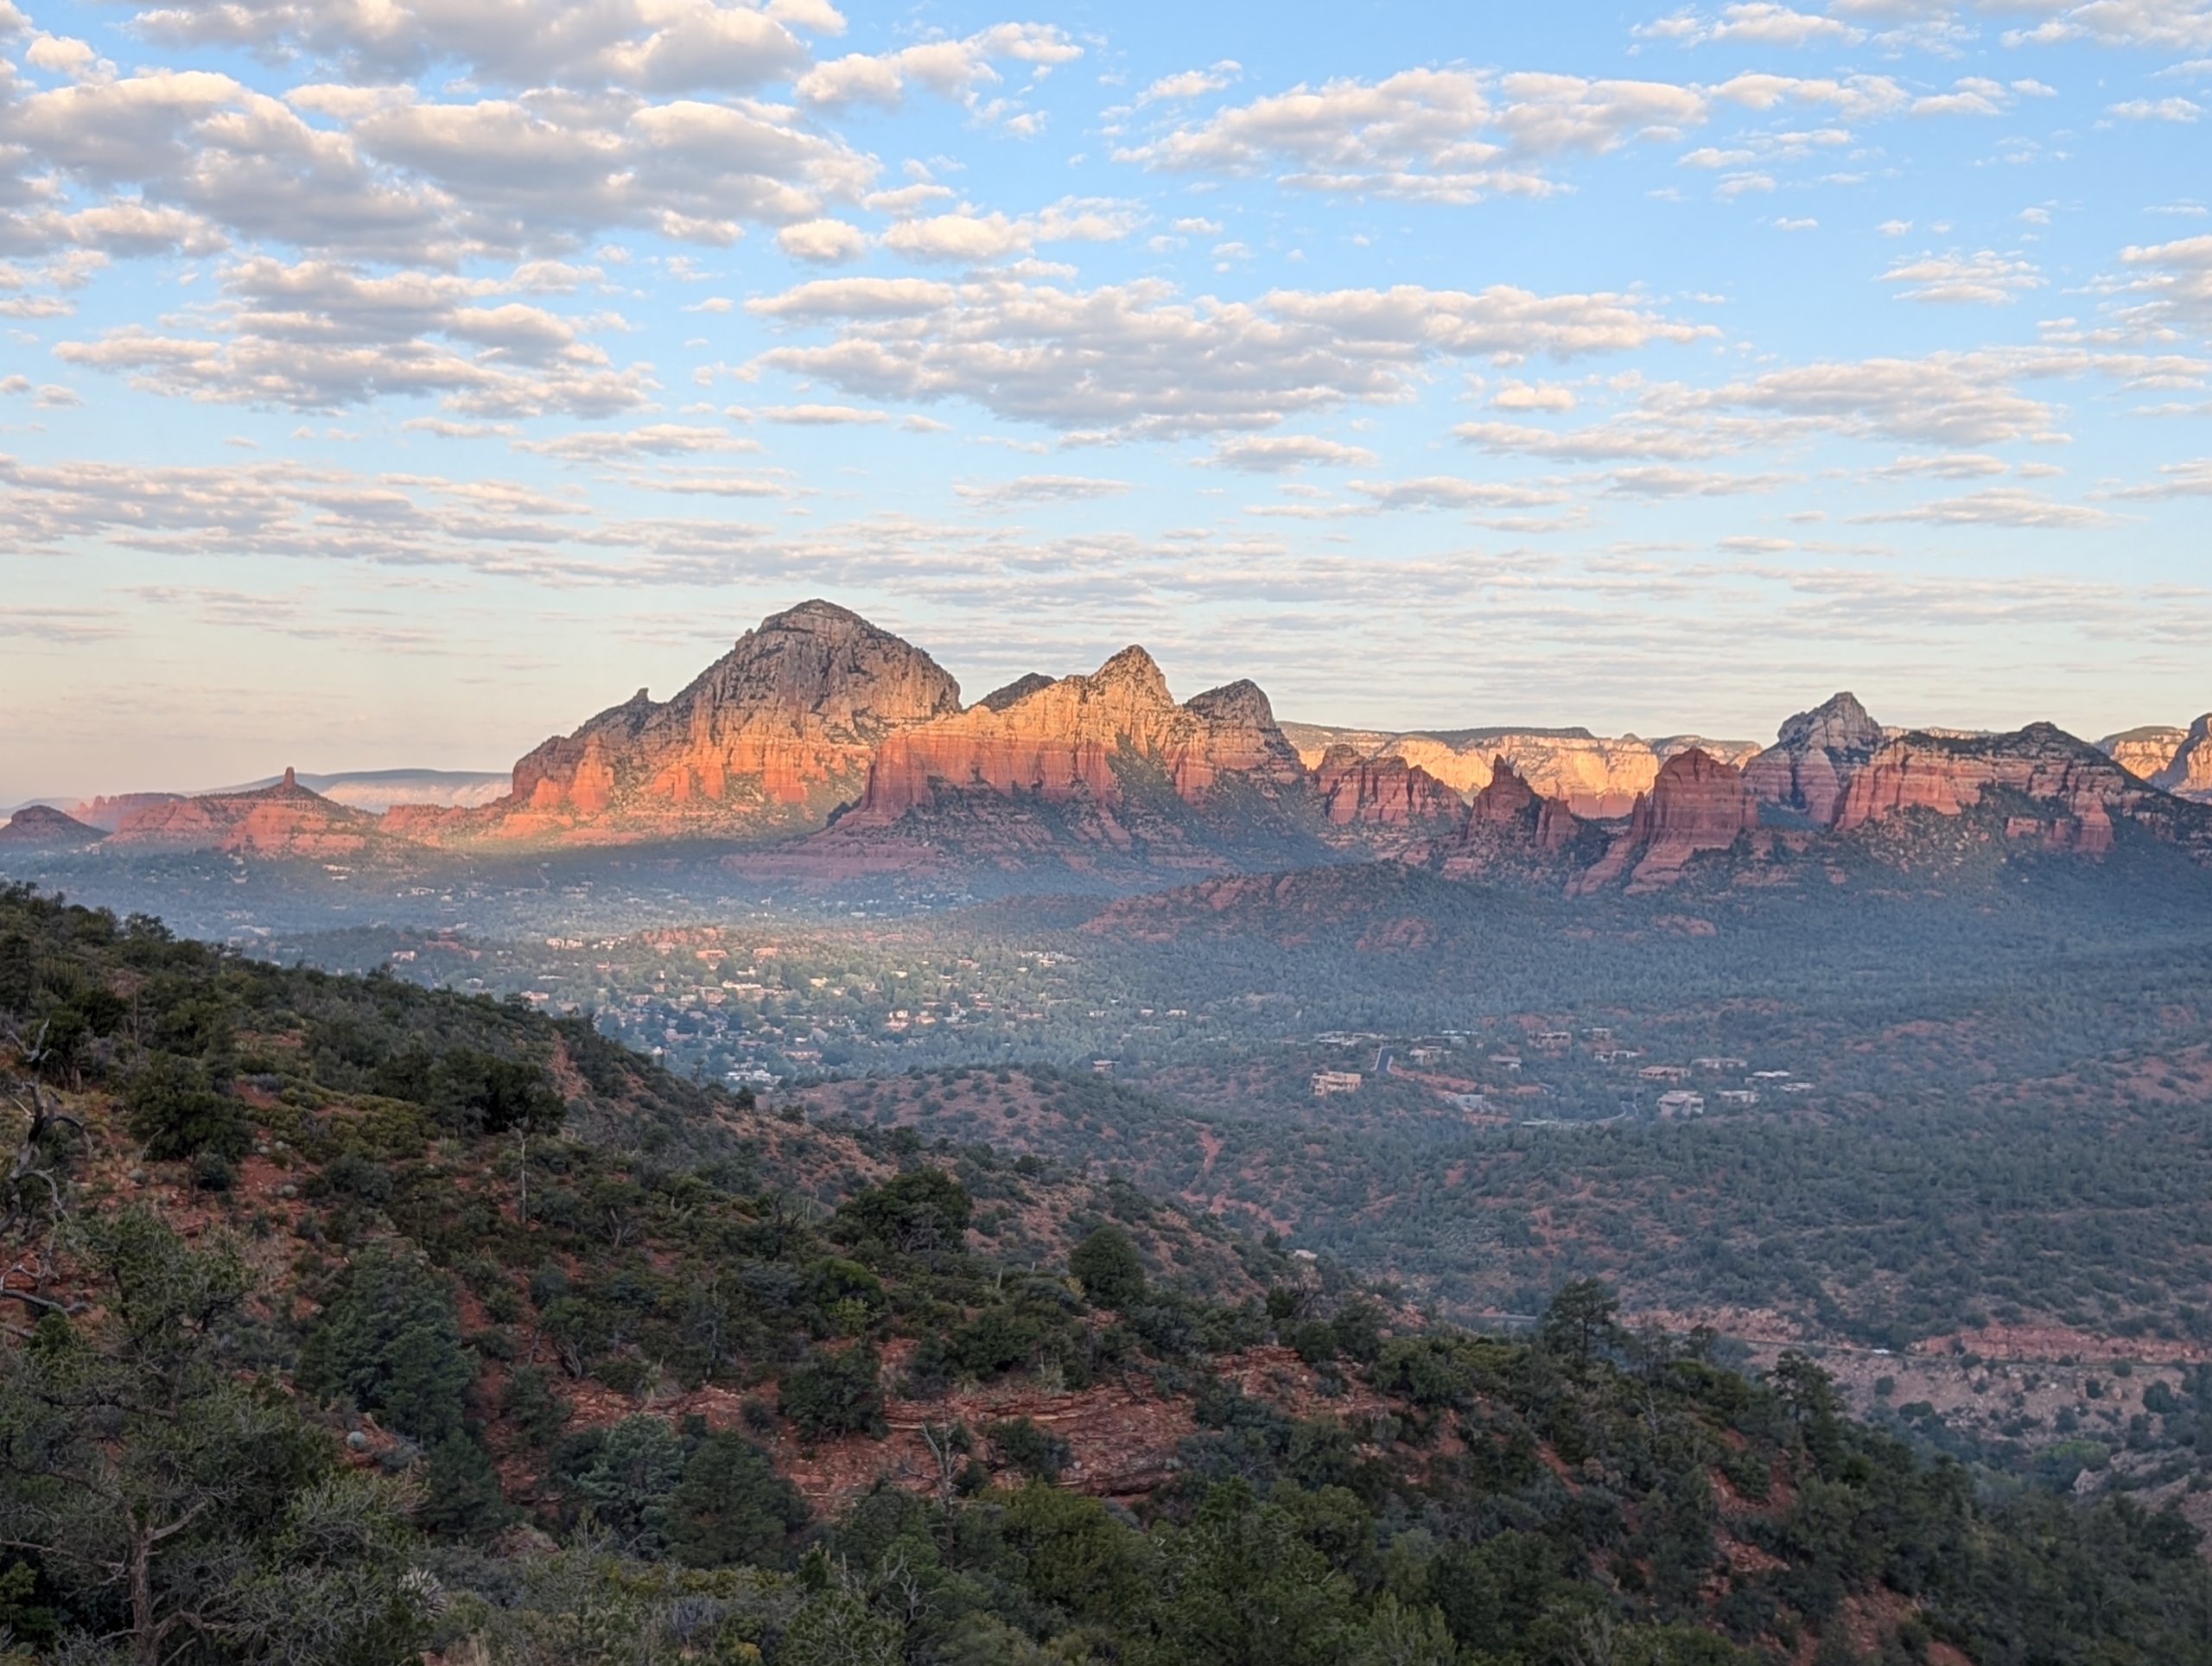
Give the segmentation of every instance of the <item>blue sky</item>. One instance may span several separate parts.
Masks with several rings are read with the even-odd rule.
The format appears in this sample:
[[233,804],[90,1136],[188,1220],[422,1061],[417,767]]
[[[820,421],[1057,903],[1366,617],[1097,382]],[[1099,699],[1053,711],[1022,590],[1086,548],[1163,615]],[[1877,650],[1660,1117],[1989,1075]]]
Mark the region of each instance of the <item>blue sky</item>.
[[1516,722],[1752,735],[1843,685],[1888,721],[1998,727],[2048,716],[2084,734],[2190,717],[2212,704],[2212,0],[1963,6],[1898,0],[1682,7],[741,5],[709,0],[179,0],[154,9],[0,2],[0,327],[1,795],[214,785],[281,767],[495,766],[645,684],[664,697],[765,612],[823,594],[912,636],[977,695],[1026,670],[1077,671],[1141,639],[1181,693],[1251,674],[1286,716],[1411,727]]

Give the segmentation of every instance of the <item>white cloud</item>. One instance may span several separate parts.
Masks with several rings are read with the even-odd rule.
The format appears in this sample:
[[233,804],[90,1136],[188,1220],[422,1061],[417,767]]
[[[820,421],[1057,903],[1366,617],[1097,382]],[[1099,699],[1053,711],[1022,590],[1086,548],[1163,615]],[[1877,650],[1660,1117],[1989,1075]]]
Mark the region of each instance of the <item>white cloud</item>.
[[1160,78],[1149,85],[1137,98],[1139,105],[1158,101],[1185,101],[1227,86],[1241,72],[1242,66],[1233,60],[1223,60],[1207,69],[1193,69]]
[[2057,413],[2010,385],[2027,366],[2012,355],[1941,353],[1914,359],[1887,358],[1816,364],[1776,371],[1706,390],[1671,383],[1641,387],[1631,406],[1598,423],[1561,430],[1500,422],[1470,422],[1453,428],[1455,436],[1487,450],[1586,462],[1695,461],[1778,443],[1818,433],[1955,446],[2052,437]]
[[1033,474],[1002,482],[978,484],[963,482],[955,485],[956,494],[970,502],[990,507],[1049,502],[1082,501],[1123,494],[1130,489],[1128,481],[1061,474]]
[[1500,192],[1541,194],[1554,188],[1541,170],[1541,160],[1566,154],[1602,154],[1639,137],[1669,138],[1704,118],[1707,99],[1695,89],[1662,82],[1607,79],[1524,72],[1494,77],[1476,71],[1409,69],[1375,82],[1344,79],[1267,96],[1116,151],[1116,158],[1163,171],[1274,174],[1289,186],[1332,194],[1463,202]]
[[951,285],[908,279],[822,279],[747,305],[763,317],[831,328],[828,345],[774,347],[760,363],[830,383],[854,395],[910,401],[967,397],[1005,417],[1065,429],[1160,436],[1268,428],[1296,414],[1354,402],[1398,402],[1413,397],[1420,366],[1441,357],[1570,356],[1695,339],[1702,333],[1615,294],[1542,296],[1503,285],[1474,293],[1401,286],[1389,290],[1271,291],[1253,303],[1180,300],[1171,285],[1154,279],[1083,291],[994,277]]
[[1933,455],[1902,455],[1889,464],[1868,472],[1877,478],[1897,478],[1923,475],[1950,479],[1968,479],[2005,474],[2006,466],[2001,459],[1985,454],[1971,453],[1955,453]]
[[1554,487],[1530,486],[1525,483],[1491,483],[1470,481],[1452,476],[1431,476],[1391,481],[1351,480],[1347,488],[1384,509],[1461,509],[1536,506],[1566,501],[1569,494]]
[[1940,499],[1898,511],[1864,514],[1852,518],[1854,524],[1901,522],[1942,525],[1993,525],[2028,529],[2073,529],[2114,524],[2114,516],[2092,506],[2063,503],[2022,487],[1993,487],[1957,497]]
[[1998,116],[2013,103],[2014,94],[2004,84],[1982,77],[1967,77],[1955,81],[1952,92],[1923,96],[1914,100],[1910,111],[1915,116],[1943,115]]
[[2212,46],[2212,10],[2201,0],[2088,0],[2088,3],[2067,7],[2030,29],[2008,32],[2005,38],[2008,45],[2050,43],[2070,39],[2084,39],[2108,46],[2186,51]]
[[1910,286],[1898,290],[1898,298],[1939,302],[2010,303],[2022,292],[2042,287],[2044,281],[2034,264],[2016,256],[2004,256],[1985,249],[1968,257],[1955,251],[1944,254],[1924,253],[1915,259],[1898,261],[1876,281]]
[[1250,436],[1218,442],[1206,463],[1251,473],[1286,473],[1308,464],[1335,467],[1373,463],[1379,460],[1374,451],[1311,435]]
[[889,422],[891,414],[883,410],[830,404],[798,404],[763,407],[760,414],[770,420],[791,424],[811,426],[868,425]]
[[896,110],[910,81],[984,115],[1007,115],[982,105],[979,91],[1003,81],[993,60],[1009,60],[1028,64],[1037,74],[1082,56],[1082,49],[1055,26],[1006,22],[962,39],[925,42],[878,55],[855,54],[816,65],[796,80],[795,92],[804,102],[829,108],[863,102]]
[[2152,499],[2181,497],[2212,497],[2212,456],[2158,466],[2158,479],[2112,492],[2107,495],[2119,499]]
[[1572,389],[1555,384],[1533,384],[1513,380],[1503,383],[1491,397],[1491,404],[1498,409],[1525,410],[1565,410],[1573,409],[1578,402]]
[[2187,98],[2170,97],[2158,100],[2135,99],[2108,106],[2108,113],[2133,120],[2156,120],[2181,124],[2194,124],[2204,114],[2202,107]]
[[516,442],[513,449],[570,461],[601,461],[644,455],[668,456],[706,453],[760,450],[759,443],[712,427],[657,423],[629,430],[576,432],[547,440]]
[[2121,262],[2141,274],[2126,283],[2126,293],[2145,297],[2118,314],[2125,325],[2158,334],[2171,334],[2175,324],[2212,329],[2212,234],[2152,245],[2131,245],[2122,250]]
[[67,363],[130,372],[134,385],[160,393],[209,401],[271,404],[302,410],[330,410],[387,397],[436,397],[449,410],[481,416],[607,415],[642,404],[648,384],[643,371],[615,369],[601,349],[583,339],[583,325],[543,308],[496,298],[499,285],[416,270],[373,277],[343,264],[313,261],[290,264],[258,256],[225,269],[222,302],[153,330],[135,322],[109,330],[94,341],[62,341],[54,352]]
[[1649,465],[1617,469],[1611,474],[1605,491],[1609,497],[1669,498],[1688,496],[1721,497],[1764,492],[1787,483],[1791,477],[1773,474],[1742,475],[1707,470],[1688,469],[1665,465]]
[[[280,101],[216,72],[151,70],[111,81],[31,91],[0,87],[0,147],[16,147],[22,167],[52,171],[44,183],[29,175],[16,181],[15,213],[0,219],[0,244],[24,249],[72,244],[124,252],[209,252],[229,241],[264,241],[348,258],[452,266],[470,255],[578,238],[618,225],[647,228],[682,239],[727,245],[751,221],[781,226],[819,217],[825,200],[857,197],[873,177],[874,161],[801,122],[791,110],[745,99],[655,101],[636,92],[537,89],[510,97],[436,101],[403,86],[326,82],[296,86]],[[59,181],[99,199],[71,215],[50,200]]]
[[1048,241],[1113,241],[1126,235],[1141,223],[1142,213],[1135,206],[1110,200],[1068,198],[1032,215],[1012,218],[998,211],[981,214],[971,210],[901,220],[881,235],[882,245],[915,260],[983,264]]
[[1651,24],[1639,25],[1630,30],[1634,35],[1689,46],[1713,43],[1738,43],[1768,47],[1795,48],[1815,43],[1856,44],[1866,39],[1865,32],[1834,17],[1802,12],[1769,0],[1754,0],[1751,3],[1730,4],[1709,19],[1688,8]]
[[442,61],[463,63],[474,81],[505,86],[613,86],[653,93],[749,89],[802,70],[808,51],[785,24],[834,35],[843,29],[842,16],[822,0],[788,1],[763,9],[707,0],[438,0],[435,5],[402,6],[351,0],[174,0],[136,15],[135,28],[155,40],[178,44],[242,46],[345,63],[361,79],[413,79]]
[[855,259],[866,251],[868,240],[864,233],[849,223],[831,218],[819,218],[785,226],[778,231],[776,241],[784,252],[792,258],[818,264],[835,264]]

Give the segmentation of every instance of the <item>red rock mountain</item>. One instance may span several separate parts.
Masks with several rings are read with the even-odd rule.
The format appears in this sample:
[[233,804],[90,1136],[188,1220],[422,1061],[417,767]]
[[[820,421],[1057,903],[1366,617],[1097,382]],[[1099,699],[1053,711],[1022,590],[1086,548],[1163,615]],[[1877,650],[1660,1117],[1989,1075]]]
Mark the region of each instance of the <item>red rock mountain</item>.
[[207,849],[274,857],[357,856],[381,840],[382,830],[373,817],[333,802],[298,785],[289,767],[278,785],[244,792],[154,801],[130,811],[107,842],[111,848]]
[[2131,773],[2145,781],[2152,781],[2171,765],[2190,734],[2189,729],[2163,725],[2151,725],[2133,728],[2103,737],[2095,743],[2099,749]]
[[1328,821],[1339,826],[1364,823],[1396,826],[1415,826],[1447,818],[1458,821],[1464,812],[1460,797],[1421,768],[1396,754],[1363,756],[1356,747],[1341,745],[1329,747],[1313,773]]
[[1601,861],[1583,874],[1573,888],[1578,893],[1598,889],[1627,874],[1630,890],[1654,888],[1676,881],[1691,857],[1700,851],[1727,849],[1758,823],[1758,807],[1740,771],[1694,747],[1670,759],[1660,768],[1650,793],[1637,797],[1626,831],[1617,836]]
[[2152,784],[2171,794],[2200,801],[2212,802],[2212,713],[2198,717],[2190,726],[2164,766],[2150,778]]
[[89,844],[105,837],[103,830],[46,804],[32,804],[20,808],[4,825],[0,825],[0,843],[24,846],[52,847]]
[[153,792],[96,797],[71,806],[67,813],[75,820],[107,833],[116,830],[128,816],[149,805],[181,802],[187,795],[181,793]]
[[671,701],[655,703],[645,690],[566,736],[552,738],[516,763],[511,794],[477,811],[443,811],[400,806],[387,819],[393,830],[442,843],[537,842],[589,843],[676,839],[771,838],[813,829],[861,788],[878,745],[901,727],[959,713],[958,684],[925,652],[846,609],[817,599],[768,618]]
[[886,824],[947,791],[1038,795],[1049,803],[1064,803],[1080,794],[1110,809],[1124,797],[1114,763],[1129,753],[1158,765],[1185,803],[1198,804],[1224,773],[1262,776],[1288,785],[1304,773],[1275,724],[1265,695],[1249,682],[1233,684],[1176,703],[1157,664],[1141,647],[1133,645],[1111,657],[1095,674],[1051,680],[1033,675],[969,709],[888,733],[876,749],[861,802],[844,820],[855,827]]
[[[1015,871],[1040,865],[1101,877],[1151,870],[1218,872],[1329,860],[1333,855],[1319,792],[1276,725],[1265,693],[1241,681],[1176,703],[1158,665],[1141,646],[1116,653],[1094,673],[1051,679],[1033,673],[965,710],[891,732],[878,747],[860,800],[823,832],[775,855],[734,860],[744,871],[825,881],[871,872]],[[1373,804],[1363,823],[1380,823]]]
[[1888,740],[1885,732],[1852,693],[1840,692],[1811,711],[1795,714],[1780,727],[1777,745],[1759,754],[1744,767],[1745,780],[1758,801],[1800,816],[1816,827],[1834,824],[1851,779]]

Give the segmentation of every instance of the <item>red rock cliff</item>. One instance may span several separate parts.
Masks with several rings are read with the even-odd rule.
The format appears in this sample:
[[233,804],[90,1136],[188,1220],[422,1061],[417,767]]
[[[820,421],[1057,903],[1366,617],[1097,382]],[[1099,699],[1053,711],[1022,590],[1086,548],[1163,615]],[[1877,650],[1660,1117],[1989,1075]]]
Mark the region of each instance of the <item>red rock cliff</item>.
[[2156,798],[2096,750],[2046,722],[2007,735],[1968,739],[1914,733],[1887,743],[1851,781],[1834,825],[1844,833],[1915,807],[1953,817],[1980,803],[1986,790],[1999,786],[2052,804],[2056,812],[2044,834],[2049,843],[2099,855],[2113,845],[2113,811],[2133,815]]
[[1670,757],[1659,770],[1650,793],[1638,796],[1631,811],[1628,830],[1618,836],[1604,857],[1576,882],[1576,891],[1592,891],[1628,873],[1631,889],[1649,888],[1674,882],[1694,854],[1732,847],[1739,835],[1758,826],[1758,805],[1738,770],[1695,747]]
[[814,600],[766,619],[672,700],[655,703],[644,690],[567,736],[550,739],[516,764],[511,795],[482,811],[411,817],[410,828],[445,841],[557,838],[568,843],[663,837],[724,837],[797,830],[822,823],[834,804],[858,789],[878,743],[896,728],[959,711],[958,684],[920,650],[842,607]]
[[2164,766],[2150,778],[2153,785],[2169,793],[2201,801],[2212,801],[2212,713],[2196,718]]
[[1840,692],[1811,711],[1795,714],[1780,727],[1777,745],[1761,753],[1744,767],[1745,780],[1758,800],[1802,816],[1815,825],[1825,827],[1834,823],[1851,779],[1886,741],[1885,732],[1852,693]]
[[288,768],[281,783],[251,792],[154,801],[127,813],[108,842],[112,845],[174,849],[209,849],[270,856],[322,857],[355,855],[366,849],[380,831],[374,817],[329,800],[296,784],[293,770]]
[[1325,752],[1314,774],[1328,820],[1339,826],[1363,822],[1399,826],[1459,814],[1459,798],[1424,770],[1394,754],[1363,758],[1355,747],[1336,746]]
[[938,791],[985,789],[1001,797],[1031,792],[1058,803],[1084,793],[1102,806],[1117,804],[1122,792],[1111,761],[1125,749],[1158,763],[1185,803],[1198,803],[1224,772],[1258,773],[1287,782],[1304,773],[1274,722],[1264,693],[1247,681],[1209,691],[1182,705],[1175,703],[1157,665],[1141,647],[1131,646],[1111,658],[1095,674],[1034,683],[1027,691],[892,732],[876,749],[861,802],[840,825],[887,824],[911,809],[933,802]]

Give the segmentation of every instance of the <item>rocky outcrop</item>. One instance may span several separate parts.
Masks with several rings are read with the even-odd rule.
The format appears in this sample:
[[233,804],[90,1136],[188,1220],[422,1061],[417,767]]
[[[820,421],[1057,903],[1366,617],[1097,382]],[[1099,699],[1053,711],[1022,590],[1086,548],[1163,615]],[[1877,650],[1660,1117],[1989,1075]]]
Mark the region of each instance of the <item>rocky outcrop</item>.
[[1139,760],[1161,770],[1181,801],[1196,805],[1224,773],[1261,778],[1284,786],[1298,782],[1304,772],[1274,722],[1265,694],[1248,681],[1202,693],[1185,705],[1174,702],[1159,666],[1141,647],[1133,645],[1115,655],[1091,675],[1040,681],[998,706],[988,703],[890,733],[876,748],[860,802],[839,823],[848,829],[887,824],[944,792],[986,792],[1002,797],[1033,795],[1056,804],[1080,796],[1110,810],[1125,796],[1116,765]]
[[1989,788],[2001,788],[2059,807],[2050,843],[2100,855],[2113,843],[2111,809],[2116,803],[2131,808],[2143,791],[2101,753],[2049,724],[2037,724],[2010,736],[1970,739],[1914,733],[1888,742],[1852,780],[1834,823],[1838,832],[1847,832],[1917,809],[1952,817],[1980,804]]
[[1313,773],[1327,820],[1339,827],[1360,823],[1403,827],[1460,817],[1463,810],[1459,796],[1421,768],[1396,755],[1363,757],[1354,747],[1340,746],[1329,749]]
[[105,832],[114,832],[130,814],[152,805],[181,802],[186,798],[186,794],[169,792],[141,792],[97,797],[72,805],[67,813],[74,819]]
[[769,837],[817,827],[861,787],[879,743],[899,728],[959,712],[958,684],[923,652],[842,607],[814,600],[766,619],[685,689],[666,703],[654,703],[645,690],[566,736],[550,740],[516,763],[510,795],[480,811],[395,811],[394,829],[445,843],[538,841],[578,843]]
[[1488,783],[1472,798],[1458,840],[1443,852],[1441,870],[1452,877],[1511,877],[1534,881],[1557,877],[1555,871],[1571,863],[1577,849],[1595,831],[1560,799],[1540,796],[1503,755],[1494,759]]
[[1886,742],[1885,733],[1853,694],[1841,691],[1815,709],[1794,715],[1779,728],[1777,743],[1752,758],[1744,767],[1745,780],[1758,801],[1817,827],[1834,824],[1851,779]]
[[272,857],[333,858],[359,855],[379,840],[382,830],[373,817],[333,802],[300,785],[289,767],[277,785],[248,792],[157,801],[127,814],[108,841],[111,846],[175,849],[212,849]]
[[2096,742],[2097,748],[2138,778],[2152,782],[2171,764],[2190,734],[2190,729],[2162,725],[2144,726],[2106,736]]
[[[1916,732],[1889,741],[1852,781],[1834,826],[1845,833],[1916,810],[1955,817],[1982,805],[1993,791],[2016,795],[2031,812],[2007,815],[2005,831],[2012,839],[2033,836],[2050,848],[2101,856],[2113,847],[2116,823],[2130,821],[2202,856],[2212,855],[2212,815],[2201,805],[2140,780],[2101,751],[2046,722],[2011,734],[1991,736],[1950,736]],[[2162,775],[2173,779],[2186,757],[2186,746]]]
[[2198,717],[2187,731],[2169,760],[2150,780],[2165,792],[2202,802],[2212,802],[2212,713]]
[[1637,736],[1599,737],[1584,729],[1491,728],[1395,733],[1287,723],[1282,727],[1308,768],[1318,768],[1332,747],[1350,745],[1369,758],[1398,758],[1465,797],[1486,787],[1500,758],[1540,797],[1560,800],[1579,816],[1595,819],[1628,815],[1637,795],[1649,791],[1664,760],[1694,747],[1738,765],[1759,750],[1754,743],[1709,741],[1692,734],[1648,741]]
[[1603,858],[1576,881],[1573,888],[1577,893],[1597,890],[1627,874],[1630,890],[1653,889],[1678,881],[1689,860],[1699,852],[1726,849],[1758,824],[1758,807],[1739,770],[1694,747],[1669,758],[1658,770],[1650,793],[1640,795],[1632,808],[1627,830],[1615,838]]
[[18,809],[4,825],[0,825],[0,844],[34,848],[63,848],[87,845],[105,838],[105,831],[46,804],[32,804]]
[[1386,771],[1370,778],[1363,800],[1357,770],[1337,785],[1342,826],[1329,821],[1324,796],[1277,727],[1266,694],[1244,680],[1176,702],[1159,666],[1141,647],[1130,646],[1091,673],[1052,679],[1033,675],[963,712],[895,729],[877,747],[861,795],[823,832],[779,851],[729,860],[746,874],[817,887],[873,875],[958,875],[971,891],[1022,887],[1038,872],[1078,889],[1122,889],[1157,881],[1157,876],[1287,868],[1418,846],[1423,854],[1435,826],[1402,819],[1433,803],[1457,804],[1434,783]]

